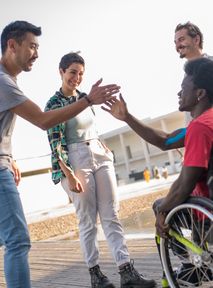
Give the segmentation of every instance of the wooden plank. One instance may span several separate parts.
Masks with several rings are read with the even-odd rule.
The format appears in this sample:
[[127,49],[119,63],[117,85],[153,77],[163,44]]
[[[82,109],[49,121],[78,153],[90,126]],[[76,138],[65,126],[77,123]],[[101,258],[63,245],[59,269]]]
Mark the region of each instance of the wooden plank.
[[[30,264],[31,270],[32,288],[66,288],[70,287],[74,288],[85,287],[90,287],[90,278],[87,267],[86,267],[80,247],[79,241],[67,240],[62,241],[48,242],[49,241],[37,242],[33,242],[30,254]],[[135,266],[139,272],[150,278],[156,279],[159,288],[160,287],[161,267],[156,247],[155,246],[154,240],[148,240],[139,239],[135,240],[128,240],[127,242],[131,258],[134,259]],[[116,266],[107,245],[106,241],[99,241],[100,251],[100,265],[103,271],[110,279],[114,283],[116,287],[120,287],[120,277]],[[6,288],[3,273],[3,248],[0,251],[0,287]]]

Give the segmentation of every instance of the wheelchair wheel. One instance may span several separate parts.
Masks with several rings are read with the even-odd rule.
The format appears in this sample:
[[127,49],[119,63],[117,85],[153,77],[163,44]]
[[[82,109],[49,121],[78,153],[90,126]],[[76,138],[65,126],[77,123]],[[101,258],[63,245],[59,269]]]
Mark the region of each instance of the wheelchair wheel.
[[166,222],[170,227],[170,236],[166,239],[161,239],[160,245],[161,257],[164,270],[168,281],[171,288],[178,287],[213,287],[213,202],[209,199],[201,197],[190,197],[186,203],[182,204],[170,211],[166,218]]

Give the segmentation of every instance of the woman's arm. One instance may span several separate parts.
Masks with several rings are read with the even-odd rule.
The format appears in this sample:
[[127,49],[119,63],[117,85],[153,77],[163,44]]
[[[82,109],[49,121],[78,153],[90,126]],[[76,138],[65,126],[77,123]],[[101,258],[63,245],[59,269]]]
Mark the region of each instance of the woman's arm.
[[68,167],[67,166],[63,161],[59,160],[59,165],[65,176],[68,182],[68,186],[71,192],[72,191],[78,193],[84,192],[83,187],[80,181],[75,175],[73,171]]

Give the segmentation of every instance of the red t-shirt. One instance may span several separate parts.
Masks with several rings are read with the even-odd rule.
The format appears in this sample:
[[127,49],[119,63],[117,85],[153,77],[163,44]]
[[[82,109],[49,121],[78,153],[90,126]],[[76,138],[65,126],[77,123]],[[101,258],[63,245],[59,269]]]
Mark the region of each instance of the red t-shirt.
[[[192,120],[187,129],[185,140],[184,166],[204,167],[207,170],[213,144],[213,108],[210,108],[198,117],[196,119]],[[192,195],[200,196],[209,197],[209,192],[208,187],[206,183],[207,178],[206,180],[207,172],[197,184],[195,188],[192,193]]]

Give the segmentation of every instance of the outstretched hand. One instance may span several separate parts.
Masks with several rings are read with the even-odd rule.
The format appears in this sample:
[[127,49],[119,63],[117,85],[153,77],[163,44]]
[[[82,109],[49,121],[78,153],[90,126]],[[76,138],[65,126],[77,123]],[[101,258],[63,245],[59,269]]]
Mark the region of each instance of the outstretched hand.
[[117,98],[112,99],[103,103],[107,106],[101,106],[101,108],[109,113],[114,117],[120,120],[125,121],[126,118],[128,114],[128,111],[126,103],[123,98],[121,93],[120,95],[119,93],[119,99]]
[[92,105],[102,104],[115,98],[116,98],[115,94],[116,94],[119,92],[120,88],[121,87],[116,84],[110,84],[102,86],[100,86],[102,79],[100,79],[93,85],[89,94],[88,95],[89,100],[90,100]]

